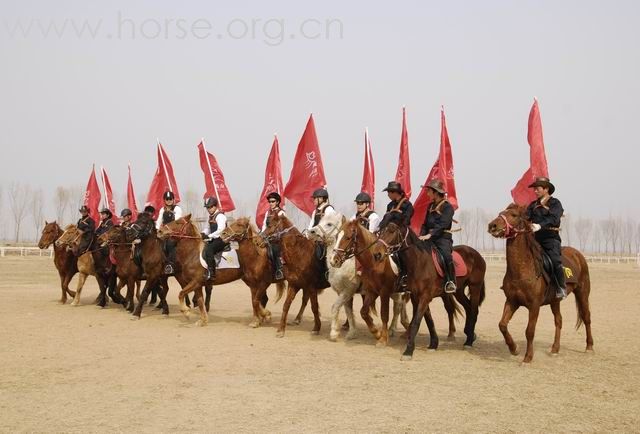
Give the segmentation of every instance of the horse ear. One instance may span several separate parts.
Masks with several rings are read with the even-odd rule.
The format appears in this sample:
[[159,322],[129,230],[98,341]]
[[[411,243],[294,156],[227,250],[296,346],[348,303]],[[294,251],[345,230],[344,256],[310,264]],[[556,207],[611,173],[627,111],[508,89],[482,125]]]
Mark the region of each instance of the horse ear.
[[45,226],[49,224],[45,219]]
[[188,214],[183,217],[186,220],[184,221],[190,222],[191,220],[191,213]]
[[346,224],[347,220],[346,216],[344,215],[342,215],[341,227],[342,226],[344,226]]

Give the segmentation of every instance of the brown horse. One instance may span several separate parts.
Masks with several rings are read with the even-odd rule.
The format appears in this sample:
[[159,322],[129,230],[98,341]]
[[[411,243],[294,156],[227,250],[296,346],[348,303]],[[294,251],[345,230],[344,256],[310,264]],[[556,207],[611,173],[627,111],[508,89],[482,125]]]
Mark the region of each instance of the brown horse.
[[[77,265],[79,273],[79,278],[75,296],[71,305],[75,306],[79,305],[81,292],[85,283],[87,276],[91,275],[95,276],[99,286],[100,292],[96,300],[96,304],[101,307],[106,307],[107,301],[107,293],[115,303],[120,304],[126,307],[126,300],[119,294],[115,290],[117,278],[114,268],[110,262],[110,258],[102,254],[101,249],[97,244],[97,240],[95,235],[89,246],[89,250],[77,258]],[[77,249],[79,244],[82,233],[75,225],[68,225],[64,230],[63,234],[54,242],[57,247],[66,247],[72,250]]]
[[258,327],[265,322],[271,320],[271,313],[265,307],[268,300],[266,293],[267,289],[271,283],[275,283],[277,288],[277,297],[276,302],[281,298],[286,288],[286,284],[284,280],[277,281],[273,279],[272,269],[268,257],[266,245],[263,238],[258,232],[257,228],[252,225],[249,218],[244,217],[229,222],[221,234],[221,238],[226,242],[234,241],[238,243],[238,256],[242,271],[242,280],[250,287],[253,312],[253,321],[248,325],[253,328]]
[[59,275],[61,284],[62,296],[58,303],[65,304],[67,300],[67,294],[75,298],[76,292],[69,290],[69,285],[74,275],[78,272],[77,263],[77,258],[65,247],[55,245],[55,241],[63,234],[63,231],[55,221],[50,223],[45,221],[45,225],[42,231],[38,246],[41,249],[47,249],[54,243],[54,263]]
[[[386,345],[388,341],[389,298],[393,295],[396,289],[397,275],[393,270],[391,262],[386,252],[384,244],[378,242],[377,237],[365,228],[356,220],[346,223],[343,227],[343,233],[339,237],[332,264],[339,267],[349,257],[356,256],[362,267],[362,277],[365,294],[361,315],[374,336],[378,340],[377,345]],[[458,307],[450,298],[442,298],[449,317],[449,337],[453,338],[455,334],[455,319]],[[381,299],[381,310],[382,330],[377,330],[369,313],[379,295]]]
[[[541,306],[549,304],[554,316],[555,328],[555,337],[550,352],[555,355],[559,352],[562,318],[560,310],[560,300],[555,297],[555,293],[546,282],[543,267],[543,253],[540,244],[536,241],[526,216],[526,207],[511,204],[488,224],[488,232],[494,237],[506,239],[507,268],[502,287],[506,297],[503,313],[499,326],[512,355],[518,355],[518,350],[508,329],[508,323],[519,306],[525,306],[529,311],[529,318],[526,330],[527,347],[523,363],[530,363],[533,357],[533,343],[538,315]],[[589,303],[590,281],[588,265],[583,255],[576,249],[569,247],[562,247],[562,257],[563,265],[571,269],[573,276],[566,281],[567,293],[574,292],[578,316],[576,329],[584,323],[586,330],[586,351],[593,351],[593,343]]]
[[[406,360],[411,360],[415,347],[415,339],[423,316],[429,329],[430,337],[429,349],[437,349],[439,341],[432,318],[429,313],[429,304],[434,297],[441,296],[444,300],[453,298],[453,294],[445,294],[443,290],[443,278],[439,276],[432,257],[431,244],[422,242],[409,226],[404,225],[399,219],[391,219],[387,225],[381,229],[379,237],[381,243],[385,245],[388,254],[397,252],[406,267],[408,278],[407,286],[411,291],[414,304],[414,315],[412,319],[407,346],[401,359]],[[479,308],[485,297],[485,280],[486,264],[480,253],[468,246],[457,246],[453,249],[460,254],[466,265],[467,273],[456,278],[457,291],[454,298],[465,308],[465,326],[464,330],[466,337],[464,346],[472,346],[476,338],[475,331]],[[464,294],[467,287],[469,288],[469,298]]]
[[323,277],[320,263],[315,256],[315,243],[304,236],[300,232],[286,216],[276,216],[272,217],[269,225],[263,234],[272,241],[280,244],[283,260],[284,276],[288,283],[287,296],[283,308],[281,319],[276,336],[283,337],[285,333],[288,313],[292,302],[300,288],[307,294],[311,302],[312,311],[314,316],[314,326],[311,334],[319,334],[321,326],[318,301],[318,294],[329,285]]
[[[202,291],[203,286],[207,283],[204,274],[204,269],[200,261],[200,257],[204,244],[198,229],[191,221],[191,213],[162,227],[158,232],[158,238],[163,239],[173,238],[177,240],[176,251],[176,265],[175,276],[182,288],[178,296],[181,312],[188,318],[191,311],[185,302],[185,296],[194,290],[200,314],[200,318],[196,324],[202,327],[208,323],[208,314],[205,308],[205,303]],[[225,284],[240,279],[242,275],[242,268],[236,269],[223,269],[217,270],[213,284],[218,285]]]

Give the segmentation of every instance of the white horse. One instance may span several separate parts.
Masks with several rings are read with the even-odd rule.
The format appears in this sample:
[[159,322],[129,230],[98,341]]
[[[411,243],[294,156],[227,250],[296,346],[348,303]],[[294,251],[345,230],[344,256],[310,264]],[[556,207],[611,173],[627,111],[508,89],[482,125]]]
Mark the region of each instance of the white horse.
[[[355,319],[352,300],[354,295],[361,289],[362,281],[361,277],[357,274],[355,258],[350,258],[339,268],[331,266],[331,262],[338,237],[341,232],[343,224],[346,223],[346,218],[341,213],[325,214],[318,225],[308,231],[309,238],[324,241],[327,250],[326,257],[328,269],[328,280],[332,287],[338,295],[332,307],[330,341],[336,341],[339,335],[339,310],[344,306],[349,326],[349,330],[345,339],[353,339],[356,335]],[[397,293],[392,296],[393,304],[393,317],[388,334],[394,335],[399,315],[403,325],[408,325],[409,323],[402,294]]]

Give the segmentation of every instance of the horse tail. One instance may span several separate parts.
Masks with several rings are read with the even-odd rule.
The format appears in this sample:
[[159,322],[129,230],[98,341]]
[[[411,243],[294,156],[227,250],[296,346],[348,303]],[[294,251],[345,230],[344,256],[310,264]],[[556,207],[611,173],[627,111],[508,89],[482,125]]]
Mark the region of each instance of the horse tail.
[[287,289],[288,285],[287,281],[282,281],[276,282],[277,295],[275,300],[274,303],[277,303],[282,297]]
[[486,285],[484,280],[483,280],[480,292],[479,306],[482,305],[483,301],[485,300],[486,294]]
[[448,314],[452,315],[454,320],[457,321],[460,315],[464,314],[460,306],[457,302],[454,295],[448,293],[444,293],[442,297],[443,303]]

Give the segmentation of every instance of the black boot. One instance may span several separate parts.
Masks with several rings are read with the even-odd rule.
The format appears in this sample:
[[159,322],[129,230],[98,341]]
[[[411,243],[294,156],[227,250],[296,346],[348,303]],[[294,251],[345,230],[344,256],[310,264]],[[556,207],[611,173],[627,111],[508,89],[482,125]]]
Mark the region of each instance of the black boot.
[[454,293],[457,291],[455,271],[455,265],[452,260],[451,262],[447,264],[446,269],[446,277],[445,275],[446,282],[444,287],[444,291],[449,294]]
[[205,279],[208,281],[212,281],[215,279],[216,271],[216,265],[215,260],[207,260],[207,268],[204,273]]
[[564,268],[561,264],[556,266],[555,270],[556,290],[556,298],[561,300],[567,297],[565,285],[565,277]]

